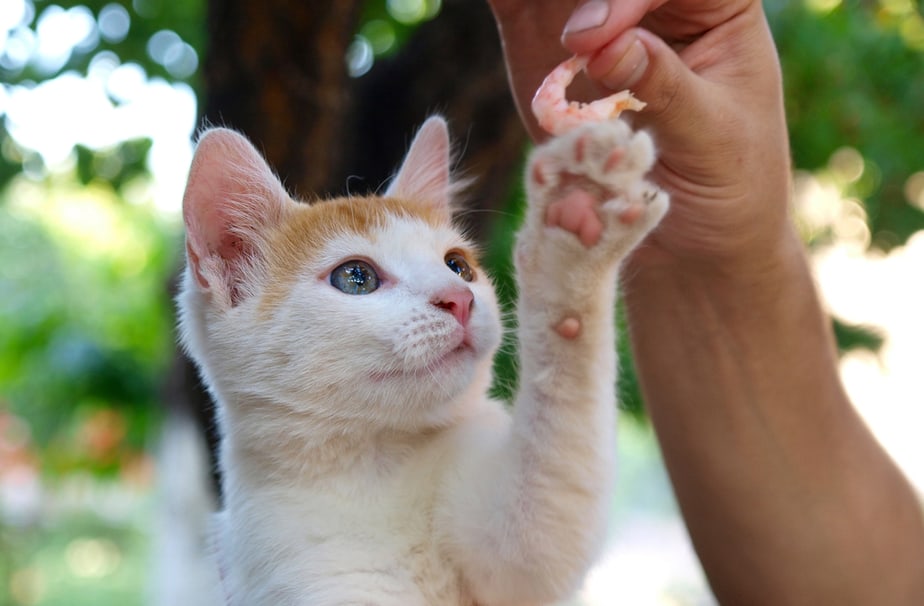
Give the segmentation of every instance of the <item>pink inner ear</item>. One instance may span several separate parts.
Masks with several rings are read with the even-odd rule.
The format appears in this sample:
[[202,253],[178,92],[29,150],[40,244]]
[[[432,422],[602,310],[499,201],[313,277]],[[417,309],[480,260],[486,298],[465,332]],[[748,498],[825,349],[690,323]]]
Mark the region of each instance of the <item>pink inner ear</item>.
[[183,212],[187,233],[188,260],[197,282],[204,289],[211,289],[234,306],[246,290],[247,271],[259,252],[263,229],[279,220],[287,197],[281,185],[259,153],[243,136],[226,129],[215,129],[206,133],[199,142],[184,197]]
[[415,137],[400,169],[384,195],[427,201],[448,209],[451,201],[450,156],[449,135],[446,123],[441,117],[431,117],[422,126]]
[[186,249],[188,262],[193,272],[195,278],[200,287],[205,290],[209,289],[209,284],[203,272],[200,258],[196,253],[194,248],[187,239]]

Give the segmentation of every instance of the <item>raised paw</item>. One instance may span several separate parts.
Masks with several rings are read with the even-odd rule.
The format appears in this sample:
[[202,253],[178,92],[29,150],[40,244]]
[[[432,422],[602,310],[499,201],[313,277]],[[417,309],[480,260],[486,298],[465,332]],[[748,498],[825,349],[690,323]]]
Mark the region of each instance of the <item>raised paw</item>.
[[605,240],[611,244],[610,248],[621,256],[641,240],[663,215],[667,207],[667,196],[643,178],[655,161],[654,148],[647,134],[634,132],[623,122],[614,121],[606,123],[589,124],[550,140],[535,150],[530,162],[528,177],[530,211],[545,227],[556,227],[573,234],[584,247],[590,248]]

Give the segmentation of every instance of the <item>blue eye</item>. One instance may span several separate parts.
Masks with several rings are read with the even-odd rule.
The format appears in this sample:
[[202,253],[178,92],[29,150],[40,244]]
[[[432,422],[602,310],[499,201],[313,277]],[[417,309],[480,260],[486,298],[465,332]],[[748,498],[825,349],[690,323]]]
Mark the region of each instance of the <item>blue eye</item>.
[[445,260],[446,265],[455,273],[463,279],[468,282],[472,282],[475,276],[474,271],[463,255],[457,252],[451,252],[446,255]]
[[371,264],[360,260],[351,260],[342,264],[333,270],[330,277],[330,284],[344,293],[352,295],[363,295],[368,294],[376,290],[380,284],[379,276]]

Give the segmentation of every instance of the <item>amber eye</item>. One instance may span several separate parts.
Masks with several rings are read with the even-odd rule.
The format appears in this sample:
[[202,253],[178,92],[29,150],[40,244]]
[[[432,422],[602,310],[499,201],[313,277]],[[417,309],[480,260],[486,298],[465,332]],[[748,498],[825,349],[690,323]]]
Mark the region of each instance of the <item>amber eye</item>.
[[461,253],[451,252],[446,255],[445,260],[446,265],[455,273],[460,276],[463,280],[469,282],[473,281],[475,274],[468,262]]
[[340,265],[331,273],[330,280],[331,285],[344,293],[354,295],[363,295],[368,294],[378,289],[380,282],[379,276],[373,266],[367,262],[359,260],[350,260]]

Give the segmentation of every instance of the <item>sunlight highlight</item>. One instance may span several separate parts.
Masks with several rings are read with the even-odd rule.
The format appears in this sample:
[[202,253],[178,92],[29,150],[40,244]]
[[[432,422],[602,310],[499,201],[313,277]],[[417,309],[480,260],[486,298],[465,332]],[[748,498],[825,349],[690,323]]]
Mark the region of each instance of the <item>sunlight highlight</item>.
[[[920,428],[924,426],[924,376],[921,372],[921,361],[924,357],[924,281],[920,279],[924,266],[924,232],[918,232],[904,245],[885,253],[869,249],[870,236],[865,209],[861,201],[842,195],[845,188],[862,177],[863,158],[852,151],[839,150],[833,156],[826,169],[816,174],[801,173],[796,176],[796,202],[798,222],[805,236],[816,244],[812,257],[813,266],[822,296],[832,315],[850,324],[871,326],[882,332],[886,339],[880,352],[854,351],[843,356],[840,366],[842,378],[851,399],[875,435],[924,496],[924,451],[920,438]],[[924,171],[908,177],[904,194],[913,205],[924,205]]]
[[[95,150],[111,149],[127,139],[149,138],[154,142],[148,160],[154,186],[152,195],[155,205],[164,212],[179,213],[186,176],[192,156],[192,140],[196,119],[196,98],[191,88],[184,84],[170,84],[160,78],[148,79],[142,68],[134,63],[118,64],[117,58],[103,53],[91,66],[89,77],[68,73],[30,88],[23,86],[8,87],[9,95],[5,103],[9,131],[18,144],[41,155],[44,165],[53,171],[63,169],[73,163],[73,149],[76,143]],[[116,106],[110,99],[110,95],[122,102]]]
[[122,558],[120,550],[112,541],[106,539],[86,537],[73,540],[66,548],[65,557],[68,566],[73,575],[82,578],[101,578],[111,575],[117,570]]
[[43,185],[25,181],[12,184],[8,200],[12,211],[36,221],[43,225],[54,238],[69,250],[78,251],[81,256],[90,259],[105,259],[115,267],[122,278],[137,276],[149,266],[151,250],[151,234],[130,220],[120,202],[111,189],[98,185],[81,186],[75,183],[61,184],[49,188]]
[[921,371],[921,361],[924,357],[924,280],[920,279],[924,265],[924,232],[919,232],[904,245],[887,254],[860,251],[848,245],[837,244],[818,251],[813,260],[818,282],[824,298],[833,313],[849,323],[872,325],[882,330],[887,338],[878,356],[868,352],[850,352],[841,360],[841,374],[850,397],[873,432],[920,492],[924,496],[924,459],[920,435],[924,422],[924,375]]

